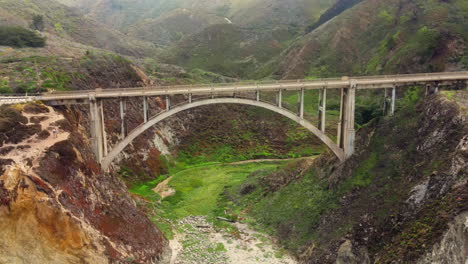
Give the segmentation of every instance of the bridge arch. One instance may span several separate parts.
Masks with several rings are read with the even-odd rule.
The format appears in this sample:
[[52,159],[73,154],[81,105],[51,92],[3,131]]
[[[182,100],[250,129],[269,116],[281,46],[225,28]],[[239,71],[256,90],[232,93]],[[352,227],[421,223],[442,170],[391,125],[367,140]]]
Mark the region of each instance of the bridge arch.
[[123,140],[113,147],[111,151],[102,159],[101,164],[102,168],[106,171],[109,167],[112,161],[137,137],[151,127],[160,122],[180,112],[197,107],[216,104],[238,104],[259,107],[273,111],[294,121],[302,126],[314,134],[334,152],[337,157],[341,160],[345,160],[345,154],[343,150],[324,133],[307,120],[301,118],[294,113],[284,108],[281,108],[275,105],[260,101],[238,98],[214,98],[212,99],[207,99],[193,102],[181,105],[159,114],[148,120],[148,122],[142,124],[129,133]]

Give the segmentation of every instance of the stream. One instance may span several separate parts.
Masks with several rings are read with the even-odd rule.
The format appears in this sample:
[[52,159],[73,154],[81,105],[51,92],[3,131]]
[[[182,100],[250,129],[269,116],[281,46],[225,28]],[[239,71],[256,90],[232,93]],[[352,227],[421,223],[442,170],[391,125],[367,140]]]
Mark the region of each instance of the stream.
[[257,264],[261,263],[280,264],[293,264],[297,262],[284,251],[276,246],[268,236],[259,233],[249,228],[245,223],[233,223],[238,232],[229,232],[215,228],[208,222],[204,216],[191,216],[183,219],[178,222],[178,231],[174,237],[170,242],[172,253],[171,264],[194,264],[205,263],[228,264]]

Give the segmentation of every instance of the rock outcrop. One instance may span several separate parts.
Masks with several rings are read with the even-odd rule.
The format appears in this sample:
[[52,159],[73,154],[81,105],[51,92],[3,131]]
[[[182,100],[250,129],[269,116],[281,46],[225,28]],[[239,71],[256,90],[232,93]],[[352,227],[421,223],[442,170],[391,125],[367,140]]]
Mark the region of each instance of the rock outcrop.
[[[138,210],[121,179],[102,172],[92,156],[89,139],[86,135],[85,130],[78,122],[74,112],[63,110],[61,114],[51,107],[35,104],[23,106],[1,107],[2,118],[0,122],[2,129],[9,131],[5,124],[16,130],[0,142],[1,151],[0,202],[0,263],[122,263],[126,262],[141,263],[166,263],[170,257],[168,242],[146,215]],[[31,126],[37,126],[36,133],[22,134]],[[48,135],[40,131],[49,131]]]
[[310,241],[309,245],[301,249],[300,258],[303,263],[446,263],[465,264],[468,259],[467,227],[468,223],[468,124],[466,116],[467,102],[463,95],[465,91],[451,92],[451,96],[434,96],[425,98],[416,107],[408,106],[400,111],[394,118],[383,118],[374,121],[361,129],[358,134],[357,150],[354,156],[343,164],[336,163],[336,158],[329,156],[318,158],[312,166],[313,173],[326,182],[329,189],[340,193],[339,200],[334,208],[324,213],[318,223],[314,225],[316,239]]

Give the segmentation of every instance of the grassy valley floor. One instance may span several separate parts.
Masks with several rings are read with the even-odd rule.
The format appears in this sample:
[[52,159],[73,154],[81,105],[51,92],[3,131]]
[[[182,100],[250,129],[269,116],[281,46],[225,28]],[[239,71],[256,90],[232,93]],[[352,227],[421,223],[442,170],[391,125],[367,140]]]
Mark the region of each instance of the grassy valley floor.
[[[144,197],[143,203],[152,219],[171,241],[173,256],[172,263],[296,263],[284,250],[278,247],[273,239],[266,235],[250,229],[248,225],[253,221],[247,215],[240,212],[226,202],[225,191],[233,186],[239,186],[252,177],[257,177],[259,173],[270,173],[284,166],[291,161],[272,160],[268,161],[235,163],[228,164],[214,163],[202,164],[163,176],[153,181],[135,185],[130,191],[139,197]],[[236,223],[231,223],[225,220],[232,220]]]

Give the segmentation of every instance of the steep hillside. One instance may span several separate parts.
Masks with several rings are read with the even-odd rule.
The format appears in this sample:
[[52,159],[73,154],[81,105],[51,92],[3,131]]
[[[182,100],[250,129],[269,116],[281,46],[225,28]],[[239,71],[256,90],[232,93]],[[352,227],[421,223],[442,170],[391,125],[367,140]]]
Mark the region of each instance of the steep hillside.
[[280,243],[296,254],[302,263],[465,263],[466,259],[467,232],[463,227],[468,215],[467,147],[468,123],[466,117],[466,91],[447,92],[445,96],[434,96],[414,105],[418,93],[411,90],[411,96],[407,96],[401,110],[392,118],[381,118],[364,127],[358,132],[357,153],[343,164],[337,165],[335,157],[325,155],[318,158],[311,165],[303,161],[291,163],[276,171],[258,171],[250,175],[246,181],[226,187],[226,197],[220,201],[220,211],[229,211],[248,219],[260,229],[275,235]]
[[[86,130],[78,121],[83,117],[71,111],[60,111],[38,104],[0,106],[0,229],[0,263],[123,263],[129,261],[133,263],[143,263],[166,262],[170,255],[167,242],[161,233],[141,211],[136,208],[135,203],[119,178],[104,174],[94,160]],[[52,134],[53,129],[58,131],[57,135]]]
[[425,1],[393,0],[389,1],[375,0],[366,0],[350,9],[321,26],[294,43],[289,49],[263,68],[263,72],[274,72],[273,76],[280,78],[297,78],[307,76],[334,76],[360,74],[399,73],[452,70],[466,68],[468,64],[466,50],[468,38],[466,30],[467,25],[468,7],[465,1],[458,0],[442,1]]
[[59,55],[61,50],[71,43],[74,48],[84,50],[89,47],[82,46],[72,43],[74,42],[89,46],[96,48],[104,49],[127,55],[136,56],[147,56],[155,53],[156,51],[152,44],[139,40],[134,39],[87,18],[84,18],[80,13],[60,4],[53,0],[30,1],[22,0],[0,0],[0,24],[13,25],[27,27],[31,24],[33,15],[43,15],[45,24],[45,34],[49,39],[48,43],[52,53]]
[[290,26],[292,29],[297,28],[301,28],[314,22],[319,19],[320,15],[326,10],[334,4],[337,0],[253,0],[247,1],[237,0],[233,0],[225,8],[227,16],[236,24],[244,27],[262,29],[271,29],[281,25],[282,26]]
[[206,70],[233,77],[248,78],[252,78],[255,71],[264,63],[287,47],[289,40],[294,37],[295,32],[290,31],[287,27],[279,27],[273,30],[261,30],[245,29],[232,24],[225,24],[211,26],[198,34],[185,38],[173,48],[168,51],[166,61],[173,64],[178,64],[187,68],[200,68]]
[[273,28],[279,25],[289,25],[297,27],[308,25],[318,19],[322,12],[335,3],[335,0],[234,0],[219,0],[215,1],[201,0],[140,0],[136,1],[122,0],[100,0],[95,2],[86,0],[58,0],[63,3],[80,8],[92,17],[104,23],[119,29],[124,29],[131,25],[137,24],[146,19],[155,19],[165,15],[176,9],[183,8],[205,13],[229,18],[236,24],[247,27],[264,28]]
[[198,11],[194,11],[187,9],[176,9],[158,18],[153,19],[151,18],[145,19],[131,26],[126,30],[128,34],[136,38],[145,40],[154,43],[158,45],[169,46],[179,41],[186,36],[196,34],[208,27],[215,24],[225,24],[230,23],[225,19],[216,15],[206,14]]

